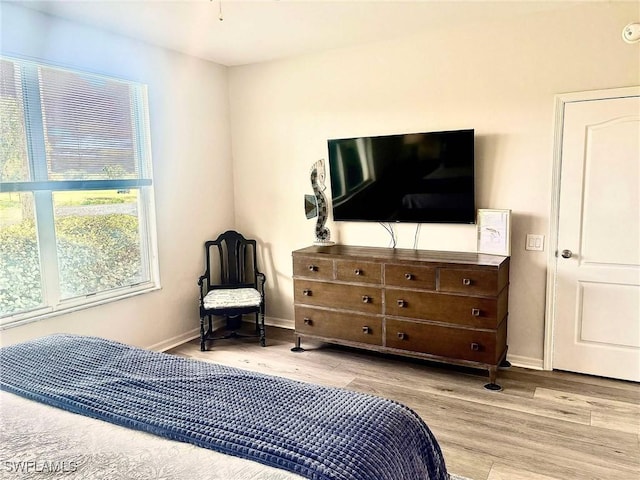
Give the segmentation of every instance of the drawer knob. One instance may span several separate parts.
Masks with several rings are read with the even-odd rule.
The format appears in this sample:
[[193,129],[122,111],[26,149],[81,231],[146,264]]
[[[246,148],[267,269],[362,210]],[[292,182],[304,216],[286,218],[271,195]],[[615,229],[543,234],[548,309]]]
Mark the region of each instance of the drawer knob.
[[402,299],[398,299],[397,302],[397,306],[401,308],[403,308],[407,306],[407,302],[406,301]]
[[314,272],[312,271],[317,271],[318,269],[319,268],[315,265],[309,265],[308,268],[308,270]]
[[362,328],[362,332],[365,334],[369,334],[371,331],[370,327],[366,326],[363,326]]
[[470,278],[463,278],[462,280],[462,284],[465,286],[470,286],[472,282]]
[[371,297],[367,295],[363,295],[362,298],[363,303],[371,303],[372,299]]
[[409,273],[405,273],[404,277],[405,277],[406,280],[413,280],[414,278],[413,274]]
[[306,296],[312,296],[312,290],[308,289],[304,289],[303,291],[303,295]]
[[471,343],[471,345],[470,346],[472,351],[479,351],[480,349],[480,347],[478,343]]
[[310,326],[314,323],[313,322],[311,318],[305,317],[303,320],[304,324]]
[[471,313],[471,315],[475,317],[479,317],[480,315],[480,309],[476,308],[472,308]]
[[403,340],[405,340],[407,336],[406,334],[402,332],[398,332],[397,335],[398,339]]
[[357,268],[354,270],[354,274],[357,276],[363,275],[362,274],[362,270]]

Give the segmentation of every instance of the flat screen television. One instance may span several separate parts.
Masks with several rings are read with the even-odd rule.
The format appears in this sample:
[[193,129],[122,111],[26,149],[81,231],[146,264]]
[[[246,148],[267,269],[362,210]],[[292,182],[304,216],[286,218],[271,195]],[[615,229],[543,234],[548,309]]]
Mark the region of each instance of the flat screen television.
[[332,194],[333,220],[340,221],[412,222],[417,223],[475,223],[474,154],[474,129],[337,139],[328,140],[329,171]]

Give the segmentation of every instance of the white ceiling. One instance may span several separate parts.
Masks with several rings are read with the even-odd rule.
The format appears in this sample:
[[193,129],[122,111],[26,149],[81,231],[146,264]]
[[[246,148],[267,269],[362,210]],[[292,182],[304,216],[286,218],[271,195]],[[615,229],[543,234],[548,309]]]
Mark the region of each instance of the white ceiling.
[[508,18],[523,22],[523,34],[529,35],[521,16],[538,11],[570,7],[578,3],[566,0],[544,1],[499,0],[495,1],[423,0],[404,1],[386,0],[136,0],[123,1],[103,0],[50,0],[46,1],[18,1],[21,5],[153,44],[230,66],[254,63],[347,46],[389,39],[429,29],[437,29],[474,22]]

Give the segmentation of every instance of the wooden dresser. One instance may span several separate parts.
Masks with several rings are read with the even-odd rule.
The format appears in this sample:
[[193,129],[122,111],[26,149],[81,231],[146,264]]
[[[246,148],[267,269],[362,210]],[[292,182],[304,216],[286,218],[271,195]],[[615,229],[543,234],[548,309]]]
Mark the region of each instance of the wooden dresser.
[[496,383],[497,368],[506,358],[509,270],[509,257],[469,253],[331,245],[307,247],[293,252],[296,351],[301,351],[301,337],[307,337],[343,345],[461,365],[488,369],[491,382],[484,387],[496,390],[501,388]]

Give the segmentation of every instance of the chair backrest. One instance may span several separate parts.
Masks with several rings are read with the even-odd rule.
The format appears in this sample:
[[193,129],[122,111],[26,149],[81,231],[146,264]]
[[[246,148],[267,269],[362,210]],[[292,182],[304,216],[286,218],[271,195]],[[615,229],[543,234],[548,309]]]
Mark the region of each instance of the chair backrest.
[[[205,274],[208,278],[210,286],[218,284],[228,286],[240,285],[256,287],[257,281],[256,276],[258,272],[257,266],[256,241],[251,239],[247,239],[241,234],[231,229],[219,235],[217,239],[205,242],[206,258],[206,270]],[[218,272],[214,271],[215,264],[213,265],[216,249],[218,253]],[[219,281],[211,277],[219,272]]]

